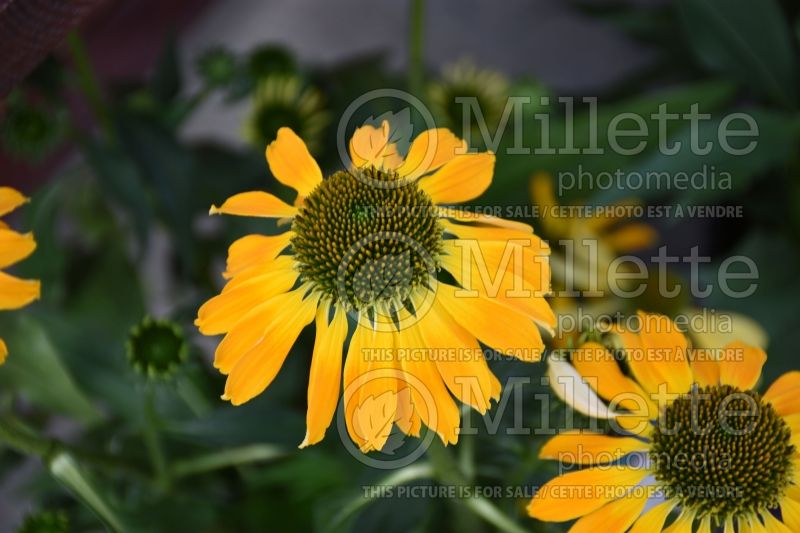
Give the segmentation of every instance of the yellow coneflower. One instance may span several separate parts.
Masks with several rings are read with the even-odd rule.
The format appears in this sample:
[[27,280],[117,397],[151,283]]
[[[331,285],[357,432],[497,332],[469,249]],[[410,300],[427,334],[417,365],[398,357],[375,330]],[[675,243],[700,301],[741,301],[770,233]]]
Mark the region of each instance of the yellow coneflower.
[[[420,133],[403,158],[390,140],[386,121],[380,127],[364,126],[355,131],[349,147],[352,166],[325,178],[301,139],[289,128],[282,128],[265,153],[274,178],[298,191],[292,206],[265,192],[246,192],[232,197],[211,213],[291,219],[291,230],[276,236],[250,235],[235,242],[229,249],[225,289],[200,308],[196,325],[206,335],[226,334],[216,351],[214,366],[228,376],[223,397],[238,406],[261,393],[273,380],[302,329],[316,319],[316,334],[308,390],[307,434],[301,446],[315,444],[323,438],[337,406],[342,378],[345,392],[345,419],[350,436],[364,451],[382,449],[393,421],[406,434],[418,436],[422,423],[437,432],[445,443],[455,443],[460,422],[453,396],[483,413],[498,396],[501,386],[488,367],[479,343],[530,362],[540,359],[543,345],[537,325],[550,330],[555,319],[543,296],[549,290],[548,247],[525,224],[441,206],[465,202],[481,195],[491,183],[495,157],[490,153],[465,153],[465,143],[443,128]],[[346,393],[363,376],[375,370],[388,370],[392,379],[368,379],[353,396]],[[481,268],[495,281],[490,288],[482,283]],[[352,334],[344,366],[342,356],[347,335]],[[465,377],[477,381],[477,387],[463,387]],[[525,260],[524,269],[510,259],[511,255]]]
[[315,88],[303,85],[302,80],[296,76],[276,74],[269,76],[258,82],[252,97],[252,108],[245,124],[245,137],[254,145],[262,147],[276,137],[278,130],[282,127],[288,126],[302,137],[311,151],[315,152],[319,147],[322,135],[329,122],[329,114],[325,111],[322,94]]
[[[23,307],[40,297],[40,282],[36,280],[23,280],[0,271],[0,310],[11,310]],[[35,250],[36,244],[32,233],[22,234],[15,232],[4,223],[0,221],[0,269],[12,266],[26,258]],[[27,198],[15,189],[8,187],[0,187],[0,216],[7,215],[26,202]],[[8,350],[4,341],[0,338],[0,365],[4,362],[8,354]]]
[[668,317],[639,313],[639,326],[630,330],[616,325],[600,342],[588,342],[571,353],[569,361],[554,356],[548,364],[555,392],[576,410],[591,417],[617,422],[618,436],[594,432],[569,431],[553,438],[541,449],[541,457],[588,467],[567,473],[544,484],[528,507],[529,515],[542,521],[563,522],[578,519],[569,531],[636,532],[709,533],[719,527],[727,533],[756,531],[777,532],[800,531],[800,394],[800,372],[790,372],[777,379],[762,397],[755,389],[767,357],[764,351],[737,341],[715,351],[691,350],[685,337]]

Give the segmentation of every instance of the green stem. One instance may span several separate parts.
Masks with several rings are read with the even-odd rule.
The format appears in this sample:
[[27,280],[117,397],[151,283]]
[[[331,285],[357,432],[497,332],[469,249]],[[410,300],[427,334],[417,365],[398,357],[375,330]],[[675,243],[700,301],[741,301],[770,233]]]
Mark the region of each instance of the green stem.
[[411,6],[409,22],[410,27],[409,40],[409,91],[414,95],[419,97],[423,94],[424,74],[424,32],[425,0],[411,0]]
[[[393,487],[424,479],[430,479],[433,474],[433,470],[429,464],[411,464],[384,478],[374,485],[377,487]],[[351,516],[380,496],[377,494],[366,494],[360,493],[343,507],[325,527],[324,531],[339,531]]]
[[169,490],[171,483],[169,472],[167,466],[167,462],[159,433],[159,419],[155,405],[155,392],[152,384],[148,383],[144,398],[144,422],[143,433],[144,443],[148,452],[154,473],[157,485],[164,491]]
[[67,42],[78,78],[78,83],[95,118],[110,140],[114,138],[114,129],[110,114],[102,94],[99,83],[84,42],[76,31],[71,31],[67,38]]
[[173,479],[203,473],[228,467],[275,459],[286,456],[286,452],[282,449],[272,445],[260,444],[225,450],[219,452],[202,455],[194,458],[174,462],[171,469]]
[[[434,476],[441,484],[466,487],[468,483],[459,469],[456,461],[448,450],[437,440],[433,440],[427,451],[427,455],[434,470]],[[494,504],[484,497],[467,497],[462,500],[465,506],[476,515],[493,525],[501,531],[508,533],[523,533],[527,531],[499,510]]]
[[107,500],[103,492],[98,489],[76,461],[69,453],[61,451],[55,454],[48,461],[48,468],[53,476],[98,515],[111,531],[120,532],[131,531],[130,527],[126,525],[123,519],[114,509]]

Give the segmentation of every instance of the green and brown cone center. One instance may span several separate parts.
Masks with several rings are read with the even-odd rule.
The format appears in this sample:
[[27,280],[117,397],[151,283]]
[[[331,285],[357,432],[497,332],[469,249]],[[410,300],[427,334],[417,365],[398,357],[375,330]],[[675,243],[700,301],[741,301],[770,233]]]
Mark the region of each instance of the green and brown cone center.
[[651,454],[657,478],[665,487],[666,497],[678,499],[684,507],[696,510],[699,517],[710,516],[721,522],[728,516],[742,516],[756,511],[776,508],[792,477],[792,457],[795,451],[791,443],[791,430],[771,406],[763,401],[758,393],[740,390],[730,386],[717,386],[698,389],[678,399],[667,408],[654,434]]
[[351,309],[366,310],[381,302],[405,303],[412,289],[425,284],[437,268],[442,245],[442,231],[431,198],[413,182],[406,182],[395,173],[371,167],[350,172],[340,171],[327,178],[311,192],[293,223],[292,247],[304,281],[310,281],[316,289]]

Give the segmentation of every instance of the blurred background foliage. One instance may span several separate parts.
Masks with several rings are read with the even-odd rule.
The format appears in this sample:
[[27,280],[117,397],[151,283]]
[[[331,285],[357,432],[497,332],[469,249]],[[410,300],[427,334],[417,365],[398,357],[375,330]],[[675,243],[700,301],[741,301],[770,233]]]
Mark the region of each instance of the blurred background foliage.
[[[134,531],[520,531],[562,531],[563,526],[538,524],[525,516],[524,507],[536,486],[553,475],[556,466],[536,459],[545,435],[516,435],[507,427],[538,427],[544,414],[560,421],[567,414],[557,402],[544,403],[543,366],[507,361],[491,363],[503,383],[510,377],[531,381],[512,386],[509,402],[519,393],[525,409],[494,409],[476,435],[463,436],[456,448],[429,452],[439,457],[429,465],[425,457],[402,472],[371,470],[348,453],[333,427],[324,443],[300,452],[296,448],[303,437],[307,375],[314,335],[305,331],[270,392],[237,409],[218,399],[224,381],[209,365],[214,345],[199,337],[192,324],[197,307],[217,290],[228,243],[247,233],[276,231],[272,225],[246,219],[209,220],[205,215],[210,205],[240,191],[263,188],[291,202],[289,192],[270,177],[262,152],[279,127],[287,124],[302,135],[325,170],[337,169],[336,124],[350,102],[369,90],[388,87],[411,90],[429,106],[439,124],[459,130],[462,110],[453,96],[476,96],[494,133],[508,96],[532,96],[527,113],[548,113],[552,147],[562,147],[568,120],[561,105],[535,108],[540,96],[562,96],[530,75],[513,77],[466,59],[438,72],[424,72],[412,49],[410,74],[389,69],[382,56],[356,57],[329,68],[302,65],[289,50],[268,42],[242,54],[219,44],[193,59],[200,87],[189,90],[174,40],[167,40],[149,81],[110,86],[99,83],[79,34],[69,36],[67,58],[48,59],[7,100],[0,138],[5,155],[37,167],[68,151],[14,225],[34,232],[40,247],[17,271],[42,280],[43,300],[25,311],[0,316],[0,329],[12,352],[0,373],[0,476],[28,517],[0,521],[0,525],[25,531],[89,531],[107,528]],[[643,300],[610,302],[605,309],[631,312],[637,308],[671,313],[702,306],[739,312],[761,324],[770,339],[767,379],[796,365],[797,300],[800,295],[800,125],[797,51],[800,40],[799,5],[775,0],[680,0],[643,7],[624,2],[573,1],[573,8],[608,23],[654,52],[658,60],[606,90],[598,105],[598,145],[606,154],[509,155],[514,128],[507,128],[499,146],[495,180],[481,204],[507,206],[528,205],[529,178],[537,173],[699,171],[705,165],[732,173],[731,190],[572,190],[558,199],[560,203],[605,205],[632,196],[652,205],[745,205],[744,218],[651,220],[664,245],[681,256],[697,245],[715,261],[702,267],[702,278],[714,283],[719,262],[736,253],[750,257],[759,267],[759,288],[751,298],[730,300],[717,291],[705,301],[691,301],[685,291],[672,302],[651,294]],[[758,149],[745,157],[726,154],[716,141],[709,155],[661,155],[653,127],[644,153],[626,157],[610,151],[606,128],[614,116],[625,111],[648,116],[665,104],[672,113],[688,113],[695,102],[714,118],[701,126],[701,138],[714,140],[721,116],[743,110],[757,119],[760,131]],[[230,104],[249,101],[251,111],[241,131],[246,146],[186,140],[182,133],[187,120],[212,95]],[[424,485],[455,483],[526,490],[514,495],[471,500],[364,497],[363,485],[408,483]],[[575,118],[575,146],[589,147],[587,109],[577,109]],[[536,148],[542,142],[539,122],[525,120],[524,146]],[[670,141],[689,139],[688,123],[676,120],[667,130]],[[360,111],[367,118],[398,111],[380,101]],[[689,272],[677,264],[670,276],[685,284]],[[473,147],[482,148],[477,132],[457,132],[471,137]],[[155,358],[165,364],[152,369],[140,361]],[[78,119],[82,108],[89,108],[91,123]],[[525,219],[546,235],[541,219]],[[494,436],[486,429],[495,421],[501,426]],[[585,424],[576,414],[569,424]]]

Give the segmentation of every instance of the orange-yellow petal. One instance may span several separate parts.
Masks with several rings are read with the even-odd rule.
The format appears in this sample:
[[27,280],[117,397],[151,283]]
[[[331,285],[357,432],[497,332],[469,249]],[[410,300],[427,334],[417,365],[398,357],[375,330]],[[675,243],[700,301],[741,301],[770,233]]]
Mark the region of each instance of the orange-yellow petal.
[[339,306],[335,306],[334,318],[328,322],[330,305],[321,305],[317,313],[316,324],[316,334],[308,387],[307,429],[306,436],[299,447],[303,448],[321,441],[332,420],[338,404],[342,371],[342,355],[344,342],[348,331],[346,312]]
[[784,523],[788,526],[791,531],[800,531],[800,501],[794,499],[788,496],[784,496],[780,503],[781,513]]
[[253,309],[278,294],[287,292],[295,283],[299,275],[297,271],[291,268],[274,268],[269,271],[240,283],[238,279],[232,280],[223,292],[207,301],[199,310],[195,323],[204,335],[215,335],[228,332],[248,313]]
[[487,214],[458,208],[443,206],[439,206],[437,209],[439,216],[443,218],[449,218],[460,222],[464,222],[487,225],[489,226],[509,229],[529,234],[533,233],[533,228],[529,225],[524,223]]
[[689,391],[693,382],[693,377],[688,360],[686,339],[671,319],[665,316],[639,312],[640,328],[638,335],[628,332],[623,332],[621,328],[616,328],[622,339],[628,363],[635,378],[647,393],[652,395],[661,392],[672,394],[682,394]]
[[644,491],[637,492],[611,502],[597,510],[579,519],[570,529],[568,533],[594,533],[598,532],[611,533],[624,533],[641,514],[648,500],[648,493]]
[[410,180],[414,180],[437,169],[458,155],[467,153],[467,144],[445,128],[438,128],[424,131],[413,140],[404,162],[397,169],[399,175]]
[[550,522],[562,522],[572,520],[589,514],[618,498],[621,492],[634,489],[648,474],[647,470],[621,466],[594,467],[564,474],[550,481],[541,487],[527,508],[529,515],[539,520]]
[[290,350],[303,328],[313,320],[319,296],[313,294],[304,299],[301,290],[291,294],[296,298],[285,302],[281,316],[275,316],[276,320],[269,320],[262,339],[246,353],[241,356],[231,371],[226,382],[224,397],[230,400],[233,405],[241,405],[263,392],[273,380],[282,366]]
[[475,335],[481,342],[507,355],[513,356],[525,361],[534,362],[540,360],[544,350],[543,340],[536,324],[527,317],[483,296],[459,296],[459,289],[443,283],[439,283],[436,298],[452,317],[468,331]]
[[641,516],[634,524],[629,533],[649,533],[662,531],[667,518],[677,504],[677,500],[669,500],[654,507]]
[[690,365],[695,382],[701,387],[714,386],[719,385],[720,381],[720,366],[716,349],[695,349],[690,352],[691,359]]
[[322,182],[322,174],[316,161],[311,155],[302,139],[289,128],[283,127],[278,130],[277,138],[266,147],[266,156],[270,170],[278,181],[298,191],[299,196],[304,197],[308,196],[318,184]]
[[36,243],[32,233],[22,234],[16,232],[8,229],[0,229],[0,268],[4,268],[14,264],[29,256],[36,249]]
[[649,446],[646,442],[632,437],[619,437],[588,432],[581,430],[572,430],[563,432],[549,440],[541,449],[539,455],[541,459],[557,460],[561,463],[587,465],[598,465],[616,462],[629,453],[649,450]]
[[654,404],[637,383],[623,374],[613,354],[599,344],[590,342],[583,345],[572,352],[571,356],[573,365],[588,384],[594,388],[601,397],[608,401],[613,401],[618,406],[630,411],[642,412],[654,420],[657,414]]
[[10,187],[0,187],[0,216],[6,215],[28,201],[28,199],[18,191]]
[[456,322],[445,309],[440,300],[436,300],[431,309],[416,323],[428,350],[435,356],[436,367],[450,392],[463,403],[471,406],[482,414],[488,410],[492,396],[492,386],[491,373],[485,361],[482,350],[474,336]]
[[379,128],[369,125],[365,125],[355,130],[350,142],[349,150],[351,159],[354,167],[358,168],[369,165],[379,168],[394,170],[402,164],[403,160],[398,152],[396,144],[390,141],[390,127],[388,121],[384,120]]
[[762,368],[768,356],[762,349],[737,341],[724,346],[720,362],[720,380],[722,384],[734,386],[742,390],[749,390],[755,387],[761,375]]
[[251,267],[269,262],[276,258],[278,254],[288,246],[294,232],[287,231],[281,234],[269,236],[254,234],[243,237],[237,240],[229,247],[226,272],[222,275],[228,279]]
[[696,510],[684,509],[674,523],[664,530],[664,533],[692,533],[692,527],[696,514]]
[[411,398],[415,411],[425,425],[436,432],[445,445],[457,443],[460,424],[460,413],[453,399],[450,395],[435,363],[432,359],[417,325],[411,325],[399,331],[397,337],[398,346],[406,356],[400,358],[401,369],[405,375],[405,381],[411,390]]
[[763,399],[771,404],[778,414],[782,416],[792,415],[800,412],[800,385],[800,371],[791,371],[784,374],[773,383],[764,395]]
[[2,365],[5,361],[8,355],[8,349],[6,344],[4,340],[0,338],[0,365]]
[[9,310],[21,308],[40,298],[40,282],[37,280],[25,280],[17,278],[0,271],[0,310]]
[[419,180],[419,185],[431,198],[434,204],[451,203],[462,203],[473,199],[481,195],[491,184],[495,161],[495,157],[493,153],[463,154],[455,157],[434,173]]
[[298,211],[297,207],[287,204],[273,195],[262,191],[252,191],[250,192],[240,193],[229,198],[220,207],[212,206],[210,210],[210,214],[224,214],[242,216],[274,218],[294,217]]
[[229,374],[244,355],[262,341],[273,328],[280,327],[280,322],[291,319],[289,315],[299,304],[303,291],[302,287],[290,292],[277,293],[255,306],[246,309],[235,322],[218,346],[215,352],[214,366],[223,374]]

